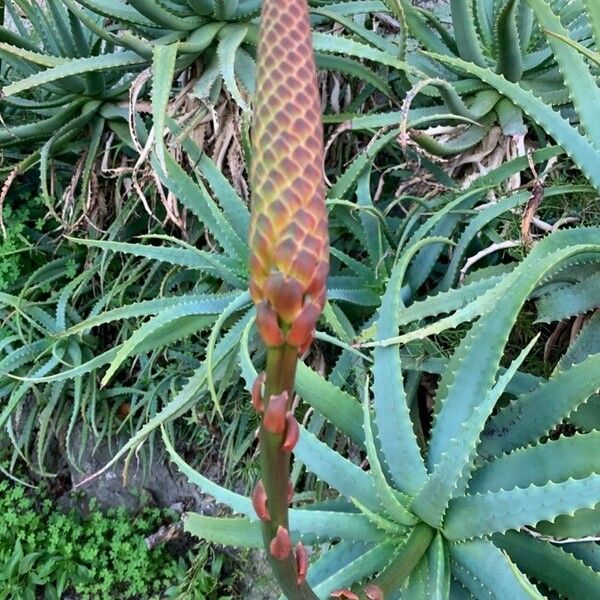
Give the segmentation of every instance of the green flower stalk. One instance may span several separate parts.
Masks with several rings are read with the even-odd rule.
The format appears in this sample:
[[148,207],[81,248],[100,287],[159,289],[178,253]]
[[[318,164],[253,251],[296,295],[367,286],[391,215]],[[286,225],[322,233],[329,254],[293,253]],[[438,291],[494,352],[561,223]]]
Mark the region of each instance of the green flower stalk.
[[324,153],[322,120],[308,10],[306,0],[264,0],[262,11],[260,41],[258,47],[258,75],[253,127],[252,196],[252,218],[249,240],[251,250],[250,267],[250,291],[257,308],[257,328],[267,348],[267,370],[256,380],[253,392],[253,405],[262,416],[260,431],[261,471],[262,477],[253,494],[254,509],[261,519],[265,545],[270,562],[283,591],[290,600],[318,598],[305,582],[308,561],[306,551],[301,544],[292,547],[289,530],[288,510],[292,492],[289,476],[290,455],[298,439],[299,427],[293,413],[293,388],[298,354],[304,352],[311,344],[316,323],[326,301],[326,283],[329,267],[328,233],[323,170]]

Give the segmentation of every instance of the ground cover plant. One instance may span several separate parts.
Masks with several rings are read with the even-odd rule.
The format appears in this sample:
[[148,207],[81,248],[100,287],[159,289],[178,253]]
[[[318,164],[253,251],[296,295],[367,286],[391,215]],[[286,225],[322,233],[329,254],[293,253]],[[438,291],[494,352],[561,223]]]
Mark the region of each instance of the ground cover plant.
[[104,598],[116,593],[124,598],[143,597],[147,598],[172,597],[179,582],[184,579],[187,568],[186,560],[170,555],[162,546],[151,551],[146,547],[145,538],[167,520],[159,509],[147,509],[133,521],[123,510],[113,510],[104,515],[92,506],[89,516],[82,518],[72,512],[63,514],[54,511],[52,499],[42,493],[34,494],[24,486],[7,478],[0,482],[1,531],[0,542],[0,598],[24,600],[37,597],[40,593],[47,598],[61,598],[67,592],[75,592],[82,598]]
[[[6,433],[1,446],[11,456],[0,474],[9,502],[25,503],[16,477],[35,483],[67,477],[81,483],[112,475],[124,457],[123,476],[150,471],[169,458],[212,502],[187,509],[178,525],[201,540],[196,565],[170,594],[183,598],[218,598],[223,553],[205,542],[263,550],[267,569],[287,598],[594,598],[600,589],[597,434],[600,419],[598,355],[599,262],[597,84],[599,14],[595,3],[581,0],[474,0],[470,2],[347,1],[129,2],[6,0],[0,32],[1,125],[0,422]],[[83,571],[68,561],[8,546],[10,586],[45,586],[52,598],[84,583]],[[140,581],[115,585],[120,570],[107,568],[102,595],[156,593]],[[27,514],[80,523],[28,499]],[[88,473],[80,462],[88,450],[113,457]],[[168,585],[169,562],[153,578]],[[259,598],[279,595],[256,585]],[[236,585],[233,598],[250,592]]]

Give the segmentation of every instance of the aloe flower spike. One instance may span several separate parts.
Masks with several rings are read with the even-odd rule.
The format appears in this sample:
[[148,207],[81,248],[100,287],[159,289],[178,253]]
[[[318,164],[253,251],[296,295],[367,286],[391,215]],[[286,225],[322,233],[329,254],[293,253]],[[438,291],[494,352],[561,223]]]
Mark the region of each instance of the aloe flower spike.
[[323,129],[308,10],[306,0],[264,0],[257,57],[258,72],[252,136],[253,150],[251,173],[252,197],[252,217],[249,236],[250,256],[250,293],[256,305],[256,326],[267,348],[266,372],[253,387],[253,405],[261,416],[260,443],[261,479],[253,496],[254,509],[261,520],[265,549],[276,577],[289,600],[316,600],[316,596],[306,582],[308,556],[302,544],[293,548],[288,519],[289,504],[293,495],[289,482],[290,458],[299,436],[299,427],[293,412],[293,387],[298,356],[310,347],[317,321],[325,303],[329,252],[323,169]]

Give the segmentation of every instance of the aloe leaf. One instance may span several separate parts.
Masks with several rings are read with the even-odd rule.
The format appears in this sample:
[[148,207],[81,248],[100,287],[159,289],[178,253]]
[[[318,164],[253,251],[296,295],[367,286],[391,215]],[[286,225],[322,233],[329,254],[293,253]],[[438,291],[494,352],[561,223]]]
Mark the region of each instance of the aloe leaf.
[[600,311],[597,311],[586,321],[576,338],[570,344],[567,350],[558,363],[554,371],[554,375],[566,370],[571,366],[582,362],[590,355],[600,353]]
[[495,34],[498,57],[498,72],[503,75],[510,81],[515,82],[520,80],[523,73],[523,65],[519,35],[517,27],[517,16],[520,5],[520,0],[509,0],[502,6],[497,19],[495,29]]
[[330,593],[345,587],[352,585],[355,581],[363,579],[381,570],[391,559],[395,551],[395,544],[391,541],[386,541],[368,550],[350,562],[340,566],[333,575],[331,575],[317,584],[314,588],[315,593],[320,597],[325,598],[329,597]]
[[594,508],[600,497],[600,475],[593,475],[577,480],[571,478],[563,482],[557,483],[551,481],[541,486],[531,484],[526,488],[519,488],[469,495],[451,500],[444,524],[444,532],[447,538],[453,540],[461,540],[504,532],[510,529],[518,529],[526,525],[533,526],[542,521],[552,521],[560,515],[569,515],[578,510]]
[[459,53],[462,59],[483,67],[487,65],[483,52],[483,48],[475,26],[475,17],[472,2],[463,0],[450,0],[450,4],[452,15],[452,20],[454,27],[454,33]]
[[[181,339],[201,329],[205,329],[212,325],[217,318],[213,315],[207,318],[199,318],[204,307],[192,303],[188,304],[182,304],[163,311],[143,324],[122,344],[108,368],[101,381],[102,386],[106,385],[127,358],[137,353],[144,353],[150,348],[155,349],[173,341]],[[166,339],[161,339],[160,334],[167,335]],[[182,331],[177,328],[183,326]],[[185,317],[196,317],[191,319]]]
[[301,361],[297,367],[295,389],[302,399],[322,414],[329,420],[341,431],[348,435],[354,442],[364,445],[364,432],[362,426],[362,413],[360,404],[357,400],[322,377]]
[[[231,184],[206,153],[201,150],[194,141],[187,137],[181,141],[184,150],[188,153],[191,161],[202,176],[206,180],[239,238],[243,240],[247,240],[250,218],[250,214],[247,206],[242,200]],[[169,120],[169,126],[174,133],[179,131],[173,120]]]
[[377,494],[380,498],[386,512],[393,518],[403,525],[414,525],[419,521],[416,517],[408,511],[391,489],[387,481],[380,462],[372,427],[369,406],[368,381],[367,380],[364,394],[363,407],[363,418],[365,434],[365,443],[367,455]]
[[191,31],[201,25],[203,21],[199,16],[192,16],[183,18],[168,9],[162,4],[154,0],[128,0],[128,3],[132,6],[142,15],[151,21],[155,27],[158,25],[164,28],[171,29],[177,31]]
[[509,454],[498,457],[476,470],[469,484],[469,493],[481,493],[512,489],[517,487],[524,488],[531,484],[541,486],[549,481],[558,482],[566,481],[570,477],[577,479],[582,479],[600,471],[600,432],[595,431],[585,434],[576,434],[571,437],[564,437],[513,451]]
[[505,97],[496,104],[495,109],[503,134],[507,136],[524,136],[527,132],[527,128],[524,123],[522,110]]
[[294,450],[295,457],[306,465],[308,469],[343,495],[349,498],[355,498],[362,504],[374,512],[382,511],[382,503],[377,494],[373,478],[370,474],[355,465],[325,444],[321,442],[312,434],[301,426],[299,442]]
[[561,320],[585,313],[598,307],[600,303],[600,273],[589,275],[588,278],[573,285],[556,290],[551,293],[541,296],[537,303],[537,315],[536,322],[547,323]]
[[394,92],[386,79],[357,60],[341,56],[337,56],[320,53],[315,56],[317,68],[328,71],[339,72],[357,80],[362,81],[372,86],[390,98],[395,96]]
[[478,452],[483,456],[498,456],[515,448],[537,442],[541,436],[546,434],[600,388],[600,354],[595,354],[564,371],[559,372],[530,392],[518,397],[491,419],[484,432]]
[[512,560],[521,568],[537,580],[542,581],[561,595],[572,600],[588,600],[595,597],[600,587],[600,574],[587,566],[568,552],[547,542],[535,539],[525,534],[513,532],[509,532],[502,536],[494,536],[494,542],[508,553]]
[[448,600],[450,596],[450,587],[451,581],[449,559],[447,548],[441,533],[437,532],[427,552],[427,559],[429,570],[429,600]]
[[[383,254],[383,236],[380,227],[380,223],[379,219],[363,210],[360,213],[360,218],[365,235],[370,262],[372,267],[380,265]],[[371,169],[367,168],[361,176],[358,182],[356,196],[358,205],[367,208],[375,210],[373,205],[370,187],[371,175]],[[370,267],[363,265],[366,272],[356,273],[360,276],[364,276],[366,281],[368,281],[373,278],[373,273]]]
[[183,304],[193,303],[203,312],[198,314],[219,314],[239,295],[238,291],[224,294],[189,294],[143,301],[115,308],[90,317],[66,329],[62,335],[67,336],[88,330],[103,324],[125,319],[154,315]]
[[217,517],[211,517],[192,512],[186,514],[184,521],[184,529],[190,534],[205,540],[224,545],[251,548],[261,548],[263,544],[261,528],[259,521],[253,521],[243,517],[233,517],[229,518]]
[[386,133],[374,141],[354,159],[350,165],[331,187],[328,192],[328,198],[343,198],[356,183],[358,179],[368,165],[372,164],[378,153],[382,150],[393,140],[398,136],[398,128]]
[[[114,455],[108,463],[92,476],[99,476],[115,464],[124,456],[140,447],[152,432],[162,425],[169,422],[187,412],[201,393],[207,393],[207,364],[205,360],[201,366],[197,368],[182,388],[173,395],[172,401],[165,404],[162,410],[141,427]],[[237,347],[241,336],[247,324],[253,316],[254,311],[248,311],[221,339],[217,344],[213,353],[212,368],[216,370]]]
[[[301,539],[313,543],[320,539],[349,539],[370,543],[381,541],[384,536],[383,532],[377,530],[366,517],[357,513],[330,512],[314,510],[291,509],[290,514],[290,521],[292,536],[296,539]],[[216,501],[227,505],[236,513],[247,515],[253,521],[259,522],[250,499],[216,484],[193,468],[182,459],[173,447],[170,439],[163,426],[162,431],[163,441],[171,459],[185,476],[204,493],[209,494],[214,497]]]
[[171,86],[175,72],[175,63],[177,55],[178,45],[176,43],[166,46],[162,45],[158,45],[153,48],[152,67],[152,85],[151,98],[155,140],[155,149],[158,160],[163,169],[166,170],[165,159],[165,147],[164,143],[165,123],[166,112],[170,98]]
[[238,49],[245,39],[247,32],[247,26],[236,24],[228,24],[219,31],[219,43],[217,47],[217,54],[220,72],[223,78],[224,83],[227,89],[237,104],[241,107],[243,111],[248,111],[249,107],[242,95],[237,84],[234,71],[235,59],[235,55]]
[[223,264],[227,257],[198,250],[192,247],[177,248],[120,242],[85,239],[67,238],[76,243],[105,250],[121,252],[165,262],[187,268],[195,269],[219,276],[237,287],[242,288],[246,287],[246,282],[235,274],[236,266]]
[[110,70],[126,70],[131,67],[143,64],[145,60],[130,50],[118,53],[69,60],[59,65],[34,74],[5,86],[2,91],[6,96],[10,96],[75,75]]
[[[413,495],[425,484],[427,474],[414,431],[404,387],[399,349],[394,346],[374,348],[373,384],[374,404],[378,434],[384,460],[395,484],[400,491]],[[376,324],[377,332],[375,338],[376,342],[397,335],[400,309],[403,304],[400,298],[400,291],[407,266],[414,254],[426,244],[436,240],[436,238],[429,238],[414,244],[396,264],[393,269],[380,307]]]
[[47,54],[43,54],[36,50],[28,50],[15,45],[11,45],[10,43],[0,42],[0,54],[7,56],[14,56],[26,60],[27,62],[37,66],[50,67],[56,67],[64,64],[68,62],[68,59]]
[[452,562],[452,574],[477,598],[490,598],[494,600],[544,600],[544,598],[502,551],[497,548],[488,540],[475,540],[466,543],[450,544],[450,551]]
[[324,7],[311,8],[311,13],[314,14],[324,16],[343,25],[345,29],[355,34],[368,44],[392,56],[397,56],[400,54],[399,49],[395,44],[365,28],[352,19],[339,13]]
[[585,7],[585,12],[591,25],[596,48],[600,50],[600,5],[593,0],[582,0]]
[[[600,123],[598,119],[596,104],[594,100],[600,98],[600,90],[590,70],[577,51],[551,35],[546,36],[552,49],[584,131],[588,134],[590,141],[596,148],[600,150]],[[542,0],[526,0],[534,12],[539,23],[546,30],[568,37],[568,31],[562,26],[560,18],[554,14],[548,4]]]
[[[472,218],[467,226],[461,234],[456,246],[453,250],[451,261],[442,280],[437,289],[446,289],[451,285],[455,284],[459,274],[459,269],[464,256],[469,246],[475,238],[484,228],[488,224],[503,214],[508,212],[525,203],[530,198],[530,193],[520,192],[506,198],[501,198],[494,204],[478,212],[476,216]],[[557,186],[544,190],[545,197],[551,197],[556,195],[585,193],[591,189],[586,186]]]
[[[436,399],[436,409],[427,459],[430,470],[441,461],[443,455],[448,451],[453,439],[459,439],[462,425],[470,419],[479,401],[493,385],[505,344],[522,305],[544,276],[565,261],[581,253],[598,247],[597,229],[583,229],[576,232],[582,245],[559,245],[561,240],[570,240],[577,244],[568,231],[559,232],[542,240],[531,252],[528,257],[497,286],[488,292],[494,311],[485,315],[476,322],[455,351],[439,384]],[[590,246],[585,246],[584,235],[586,240],[591,242]]]
[[[401,327],[411,323],[446,313],[452,313],[460,310],[464,307],[476,307],[471,316],[465,316],[463,322],[475,317],[481,310],[481,306],[474,302],[502,281],[503,275],[495,275],[473,281],[462,286],[433,294],[423,300],[414,302],[410,306],[401,309],[398,322]],[[371,325],[358,335],[356,340],[366,342],[372,339],[376,330],[375,325]],[[417,339],[421,337],[419,333],[411,339]]]
[[485,69],[461,60],[441,55],[431,55],[444,64],[449,64],[459,68],[479,78],[486,83],[492,86],[521,108],[533,120],[540,125],[558,142],[596,188],[600,190],[600,156],[594,145],[583,136],[565,119],[549,105],[529,91],[526,90],[518,84],[510,82],[501,76],[494,73],[489,69]]
[[351,39],[325,33],[317,32],[313,32],[313,46],[316,52],[323,52],[343,55],[352,57],[365,59],[391,67],[408,74],[411,73],[415,75],[421,74],[417,70],[398,58],[374,47]]
[[144,16],[134,8],[122,0],[77,0],[79,4],[84,6],[94,13],[110,19],[136,26],[152,27],[156,27],[156,23],[150,19]]
[[527,346],[512,363],[510,367],[499,378],[492,388],[485,394],[480,402],[474,404],[473,411],[468,420],[463,423],[459,436],[451,440],[423,488],[415,498],[411,506],[425,521],[433,525],[440,526],[448,503],[453,495],[462,492],[459,485],[463,477],[469,477],[472,464],[480,434],[497,401],[504,392],[509,382],[528,355],[537,341],[538,335]]
[[[29,381],[21,383],[15,387],[8,399],[4,404],[0,417],[0,427],[3,427],[11,416],[16,408],[27,393],[31,390],[33,383]],[[52,356],[37,366],[29,373],[32,378],[43,377],[56,368],[60,364],[64,348],[60,354]]]
[[493,46],[494,36],[494,2],[489,2],[489,0],[474,0],[473,5],[473,9],[476,20],[477,27],[482,39],[483,46],[490,48]]
[[419,600],[431,597],[430,595],[431,587],[428,562],[425,560],[421,560],[413,570],[407,580],[405,585],[402,590],[402,600]]
[[322,583],[341,569],[352,563],[364,554],[368,550],[372,549],[373,545],[364,543],[343,541],[331,547],[325,552],[318,557],[316,561],[311,563],[307,576],[307,580],[312,587],[316,586]]
[[165,185],[174,193],[178,200],[204,223],[212,235],[225,252],[245,265],[247,261],[248,251],[247,244],[237,233],[230,222],[226,213],[219,208],[201,182],[196,183],[181,167],[170,154],[165,154],[165,170],[156,163],[156,169],[161,181]]

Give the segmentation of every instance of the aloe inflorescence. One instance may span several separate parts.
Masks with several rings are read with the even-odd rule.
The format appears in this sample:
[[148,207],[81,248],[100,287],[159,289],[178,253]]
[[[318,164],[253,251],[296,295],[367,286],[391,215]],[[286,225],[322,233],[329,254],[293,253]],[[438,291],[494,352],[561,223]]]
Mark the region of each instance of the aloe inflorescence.
[[253,162],[252,166],[253,210],[250,232],[250,291],[257,308],[257,328],[268,350],[266,372],[257,379],[253,393],[253,405],[262,415],[260,433],[262,477],[253,494],[254,507],[263,524],[263,535],[272,567],[289,598],[316,598],[305,582],[307,555],[301,543],[292,549],[288,518],[288,507],[291,497],[289,474],[290,453],[298,438],[298,424],[293,414],[292,393],[298,352],[306,350],[311,343],[316,322],[325,303],[328,268],[328,239],[323,170],[323,133],[308,10],[305,0],[268,0],[263,5],[258,60],[257,90],[253,132]]

